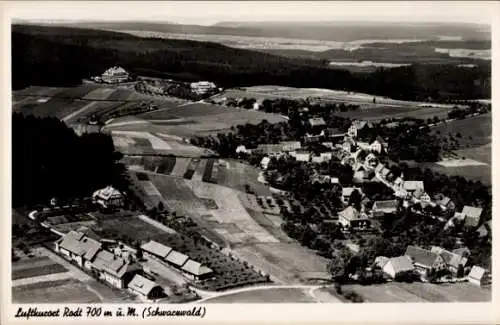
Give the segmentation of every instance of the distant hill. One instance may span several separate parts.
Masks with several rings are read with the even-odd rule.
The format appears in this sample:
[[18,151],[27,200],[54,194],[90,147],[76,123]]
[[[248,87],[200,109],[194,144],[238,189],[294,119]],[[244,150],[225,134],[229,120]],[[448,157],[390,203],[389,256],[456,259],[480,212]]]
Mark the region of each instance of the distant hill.
[[470,24],[445,24],[429,23],[423,24],[405,23],[355,22],[222,22],[209,26],[175,24],[163,22],[119,21],[113,22],[83,21],[81,22],[59,22],[59,24],[76,27],[121,30],[135,30],[171,33],[203,34],[208,35],[226,35],[260,37],[268,37],[291,38],[309,40],[320,40],[346,42],[359,40],[410,39],[416,39],[427,40],[436,39],[440,36],[462,37],[464,39],[472,39],[487,40],[491,39],[489,26]]
[[79,84],[81,79],[100,74],[111,65],[119,65],[134,73],[153,77],[178,76],[187,80],[211,80],[224,87],[247,86],[269,84],[308,88],[343,89],[391,97],[396,99],[419,100],[429,98],[442,99],[490,98],[491,71],[488,67],[470,68],[459,68],[454,65],[418,65],[389,69],[380,69],[372,73],[355,74],[345,70],[328,67],[321,60],[305,58],[291,58],[261,52],[233,48],[210,42],[137,37],[128,34],[90,29],[52,26],[12,25],[12,80],[14,90],[31,85],[68,86]]

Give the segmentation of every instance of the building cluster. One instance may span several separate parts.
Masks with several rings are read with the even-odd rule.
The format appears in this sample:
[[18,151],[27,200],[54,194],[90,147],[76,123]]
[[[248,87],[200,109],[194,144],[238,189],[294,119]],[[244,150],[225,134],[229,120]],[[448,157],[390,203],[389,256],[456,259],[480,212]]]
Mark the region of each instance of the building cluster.
[[130,75],[126,70],[119,66],[113,66],[105,71],[101,76],[93,77],[94,81],[98,82],[102,82],[110,84],[115,84],[117,83],[126,82],[130,80]]
[[195,93],[199,95],[202,95],[217,89],[217,87],[214,82],[204,81],[200,81],[198,82],[194,82],[190,84],[191,90]]

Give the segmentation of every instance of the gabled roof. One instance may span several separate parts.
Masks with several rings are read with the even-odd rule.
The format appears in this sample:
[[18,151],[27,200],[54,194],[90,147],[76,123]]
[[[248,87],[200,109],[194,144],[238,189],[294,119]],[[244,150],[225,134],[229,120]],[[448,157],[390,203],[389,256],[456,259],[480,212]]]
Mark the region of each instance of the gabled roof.
[[375,201],[374,205],[373,206],[373,210],[392,210],[396,211],[398,206],[398,201],[396,200],[385,200],[381,201]]
[[164,245],[155,241],[149,241],[149,242],[142,245],[141,249],[147,252],[155,255],[161,258],[166,258],[168,254],[172,251],[172,248]]
[[378,163],[378,164],[375,168],[375,172],[380,173],[385,167],[382,163]]
[[81,256],[86,259],[91,260],[97,253],[101,248],[101,242],[97,241],[86,236],[81,232],[71,231],[63,237],[59,244],[60,247],[65,249],[76,255]]
[[186,262],[182,268],[182,270],[194,275],[199,276],[211,273],[213,272],[211,269],[197,262],[190,259]]
[[281,145],[283,151],[291,151],[296,150],[301,148],[301,144],[300,141],[287,141],[283,142],[280,142],[280,146]]
[[354,122],[353,120],[352,126],[357,127],[355,128],[359,130],[362,129],[365,127],[367,127],[372,128],[373,126],[372,122],[368,121],[359,120],[355,120]]
[[131,264],[125,260],[121,258],[116,256],[109,251],[101,250],[96,256],[95,260],[91,263],[97,270],[103,271],[121,279],[126,272],[135,270],[139,270],[141,268],[136,264]]
[[481,267],[477,266],[473,266],[471,270],[468,275],[468,278],[478,280],[482,280],[486,273],[486,270]]
[[281,152],[282,150],[282,145],[278,144],[259,144],[257,147],[256,151],[262,152],[264,154],[276,154]]
[[104,200],[108,200],[114,198],[120,198],[123,196],[122,195],[119,191],[115,189],[111,186],[107,186],[106,188],[98,190],[93,193],[93,197],[97,197]]
[[411,245],[407,247],[405,254],[405,255],[411,257],[414,263],[422,265],[422,266],[430,268],[435,263],[439,256],[438,254],[422,248],[415,246],[411,246]]
[[469,206],[464,206],[462,213],[466,217],[465,226],[476,227],[479,223],[482,212],[482,208],[480,208]]
[[463,247],[453,250],[452,252],[460,256],[464,256],[466,257],[470,256],[471,252],[470,251],[467,247]]
[[128,283],[128,288],[129,288],[146,296],[152,291],[152,289],[158,286],[156,283],[138,274],[133,277],[133,278],[129,284]]
[[410,258],[411,257],[405,256],[401,256],[397,257],[391,258],[387,261],[387,263],[391,263],[396,274],[402,272],[406,272],[411,271],[415,268],[414,267]]
[[424,190],[424,183],[421,181],[404,181],[403,186],[405,190],[410,191],[414,191],[418,189]]
[[357,191],[357,188],[351,187],[346,187],[342,189],[342,196],[350,196],[356,189]]
[[268,157],[263,157],[260,163],[261,165],[265,165],[270,164],[268,163],[272,160]]
[[375,141],[377,141],[383,145],[387,145],[387,143],[379,134],[375,139]]
[[358,210],[351,206],[348,207],[339,213],[342,217],[349,221],[360,219],[361,214],[360,213]]
[[169,254],[166,259],[167,261],[180,267],[184,265],[189,258],[187,255],[181,253],[174,250],[172,250]]
[[383,168],[381,172],[381,175],[385,177],[390,173],[390,170],[387,168]]
[[310,125],[314,127],[315,126],[322,126],[327,125],[322,117],[317,117],[319,118],[311,118],[308,120]]
[[443,206],[447,206],[451,201],[451,199],[449,197],[445,196],[443,198],[437,201],[438,204]]
[[467,261],[467,258],[463,257],[460,255],[449,251],[443,248],[435,246],[431,247],[431,252],[439,254],[443,259],[447,265],[456,268],[458,268],[461,263],[463,267],[465,265]]

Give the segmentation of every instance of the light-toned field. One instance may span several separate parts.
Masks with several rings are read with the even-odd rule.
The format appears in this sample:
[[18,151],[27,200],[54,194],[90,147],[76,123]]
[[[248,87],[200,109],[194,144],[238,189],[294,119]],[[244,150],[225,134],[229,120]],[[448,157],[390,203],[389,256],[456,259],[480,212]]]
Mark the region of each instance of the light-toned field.
[[239,292],[209,299],[202,301],[208,303],[312,303],[317,301],[308,293],[308,289],[292,288],[273,288],[271,289],[263,289]]
[[19,286],[12,287],[12,292],[13,302],[20,303],[69,303],[99,303],[103,301],[93,292],[88,289],[86,284],[85,284],[73,279],[62,279],[64,280],[51,281],[35,283]]
[[313,251],[301,246],[297,243],[263,243],[234,248],[235,254],[260,269],[273,275],[278,281],[290,284],[297,284],[306,279],[311,278],[318,278],[327,279],[331,278],[326,269],[328,261],[324,258],[315,254]]
[[488,164],[471,159],[447,159],[436,163],[439,165],[445,167],[458,167],[477,166],[484,166]]
[[384,284],[366,286],[358,285],[348,285],[343,287],[352,289],[362,295],[367,302],[484,302],[491,301],[491,289],[478,287],[466,282],[464,283],[444,284],[416,283],[399,283],[393,282]]
[[83,99],[92,100],[106,100],[112,93],[116,91],[116,89],[111,88],[107,88],[101,87],[103,88],[98,88],[87,93],[83,98]]
[[454,152],[460,156],[461,156],[476,160],[487,164],[491,164],[492,150],[491,143],[484,145],[466,149],[458,150]]

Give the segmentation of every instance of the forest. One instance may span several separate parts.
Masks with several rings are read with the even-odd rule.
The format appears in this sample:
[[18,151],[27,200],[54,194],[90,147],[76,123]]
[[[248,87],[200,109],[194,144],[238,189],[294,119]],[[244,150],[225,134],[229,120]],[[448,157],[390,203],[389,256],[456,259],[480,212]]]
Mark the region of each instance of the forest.
[[123,190],[127,187],[127,181],[123,175],[124,169],[123,165],[119,164],[120,154],[116,152],[110,135],[96,133],[78,136],[62,122],[54,118],[40,118],[14,113],[12,117],[12,197],[13,207],[27,206],[49,202],[50,198],[55,197],[63,200],[83,196],[90,196],[96,190],[111,184]]
[[231,48],[216,43],[166,39],[142,38],[122,33],[77,28],[18,25],[12,25],[12,60],[13,90],[31,85],[68,86],[79,84],[81,79],[100,74],[112,65],[119,65],[133,73],[151,77],[176,77],[187,81],[196,80],[210,80],[225,88],[231,87],[270,84],[297,87],[339,89],[362,92],[408,100],[437,100],[491,98],[490,82],[491,71],[484,68],[463,68],[452,65],[420,64],[388,69],[381,68],[371,73],[355,73],[326,66],[321,60],[301,58],[289,58],[256,51]]

